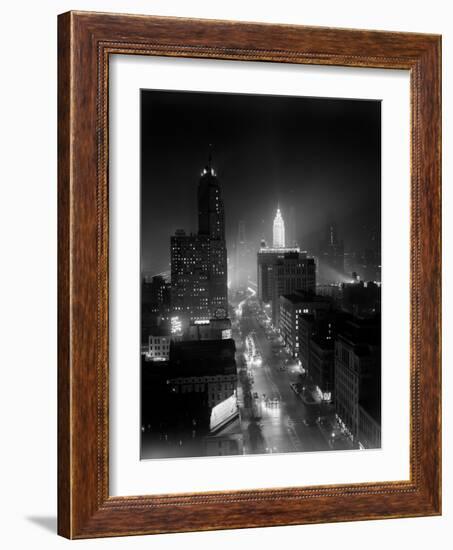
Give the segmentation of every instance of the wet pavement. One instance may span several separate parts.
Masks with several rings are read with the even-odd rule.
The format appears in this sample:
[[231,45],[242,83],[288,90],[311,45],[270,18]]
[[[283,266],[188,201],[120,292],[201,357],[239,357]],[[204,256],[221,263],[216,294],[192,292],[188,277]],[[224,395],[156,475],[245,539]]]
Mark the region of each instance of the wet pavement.
[[[330,450],[328,430],[316,420],[321,416],[327,419],[324,426],[329,426],[329,418],[334,416],[332,409],[325,405],[313,404],[306,404],[294,390],[290,384],[303,383],[304,379],[294,359],[290,359],[283,349],[277,354],[278,345],[276,335],[271,333],[258,318],[256,310],[252,310],[246,300],[241,309],[239,328],[235,333],[238,351],[237,361],[239,370],[239,401],[242,431],[244,436],[244,454],[280,453]],[[254,351],[262,361],[262,365],[253,365],[253,359],[241,368],[245,347],[241,345],[249,334],[253,339]],[[285,364],[286,359],[290,360]]]

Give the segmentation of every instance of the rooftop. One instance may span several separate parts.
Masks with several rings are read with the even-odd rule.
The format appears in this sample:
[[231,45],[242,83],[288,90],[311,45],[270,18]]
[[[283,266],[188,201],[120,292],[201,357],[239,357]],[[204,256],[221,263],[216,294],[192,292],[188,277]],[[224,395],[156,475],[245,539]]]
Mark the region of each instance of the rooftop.
[[327,296],[317,295],[314,293],[301,291],[297,291],[292,293],[283,295],[281,297],[295,304],[301,304],[309,302],[326,303],[331,303],[331,298]]
[[299,247],[262,247],[259,249],[259,253],[270,254],[275,254],[296,253],[301,253],[306,254],[306,252],[305,251],[301,251]]

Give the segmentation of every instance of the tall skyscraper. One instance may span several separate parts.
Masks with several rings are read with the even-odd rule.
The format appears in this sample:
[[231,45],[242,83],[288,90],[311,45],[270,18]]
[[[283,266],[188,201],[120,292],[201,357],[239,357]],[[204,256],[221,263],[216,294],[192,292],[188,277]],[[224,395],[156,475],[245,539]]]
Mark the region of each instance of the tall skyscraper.
[[209,261],[208,278],[209,306],[211,317],[227,317],[228,300],[227,293],[227,252],[225,240],[225,228],[224,205],[222,200],[220,183],[212,166],[212,159],[210,153],[207,165],[202,172],[198,188],[198,194],[199,236],[206,236],[209,240]]
[[198,234],[186,235],[183,230],[178,230],[175,235],[171,237],[171,272],[172,302],[173,314],[181,316],[185,322],[215,318],[223,318],[227,317],[228,300],[227,295],[227,254],[225,240],[225,232],[224,209],[219,182],[212,166],[211,155],[209,155],[208,165],[202,171],[198,187],[198,213],[199,227]]
[[258,297],[261,302],[271,304],[272,308],[272,317],[274,325],[278,326],[279,316],[279,304],[280,296],[291,293],[298,290],[308,292],[314,292],[316,285],[316,272],[314,258],[308,258],[306,252],[301,252],[299,247],[285,247],[285,235],[284,222],[279,208],[277,212],[273,226],[273,248],[266,247],[264,241],[257,255],[257,271]]
[[209,297],[209,240],[207,236],[193,235],[187,235],[184,230],[177,230],[175,235],[171,237],[171,299],[172,313],[187,322],[201,320],[210,318]]
[[273,226],[273,248],[285,248],[285,228],[284,221],[281,214],[280,209],[278,208],[274,219]]
[[201,173],[198,189],[198,210],[199,228],[198,233],[201,235],[207,235],[210,239],[217,240],[224,240],[225,234],[224,208],[219,181],[212,166],[212,157],[209,153],[208,163]]

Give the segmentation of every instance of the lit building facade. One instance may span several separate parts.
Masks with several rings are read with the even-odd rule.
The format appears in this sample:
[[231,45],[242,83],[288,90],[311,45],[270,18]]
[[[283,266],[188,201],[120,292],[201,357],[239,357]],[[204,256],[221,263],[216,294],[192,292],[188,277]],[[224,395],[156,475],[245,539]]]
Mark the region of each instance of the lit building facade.
[[220,184],[215,172],[211,164],[211,156],[210,154],[208,164],[202,172],[198,188],[198,214],[199,226],[198,235],[209,239],[208,288],[210,317],[226,317],[228,305],[227,288],[227,252],[225,240],[225,216]]
[[148,351],[146,359],[152,361],[168,361],[170,354],[170,336],[162,335],[149,335],[148,347]]
[[186,327],[190,322],[216,318],[226,318],[228,305],[227,288],[227,253],[225,241],[225,230],[224,209],[220,186],[209,156],[209,162],[202,172],[198,187],[198,215],[199,229],[197,234],[186,235],[183,230],[178,230],[175,235],[171,237],[171,284],[172,314],[180,317]]
[[[352,320],[352,316],[346,312],[340,311],[335,308],[335,303],[331,298],[317,295],[308,313],[301,312],[298,318],[298,327],[299,359],[304,370],[308,373],[314,384],[320,391],[324,400],[331,401],[334,397],[335,380],[334,355],[334,345],[337,334],[342,331],[343,327]],[[323,299],[326,303],[330,302],[330,307],[322,306]]]
[[275,267],[278,260],[282,258],[286,252],[299,252],[299,249],[278,249],[266,247],[264,241],[257,255],[257,273],[258,299],[263,303],[270,303],[273,295],[273,282]]
[[206,319],[210,318],[209,268],[210,252],[210,244],[208,236],[192,235],[186,235],[183,230],[178,230],[175,235],[171,237],[171,300],[173,315],[177,316],[187,324],[191,321]]
[[327,298],[317,296],[309,292],[294,292],[296,293],[281,295],[279,298],[279,322],[278,327],[286,345],[294,357],[299,357],[300,353],[300,339],[299,328],[301,315],[309,315],[318,310],[329,310],[331,307],[331,301]]
[[316,270],[315,263],[313,258],[307,258],[306,253],[287,253],[282,258],[278,259],[272,271],[270,272],[271,278],[270,284],[272,292],[271,302],[272,308],[272,318],[274,326],[279,326],[280,306],[280,296],[298,291],[309,293],[314,293],[316,285]]
[[273,248],[285,248],[285,228],[284,221],[279,208],[278,208],[274,219],[273,226]]
[[257,273],[258,297],[261,302],[272,306],[272,319],[274,326],[278,326],[280,311],[280,296],[300,291],[314,293],[316,285],[316,266],[313,258],[308,258],[306,252],[301,252],[298,247],[288,248],[273,248],[261,247],[257,256]]

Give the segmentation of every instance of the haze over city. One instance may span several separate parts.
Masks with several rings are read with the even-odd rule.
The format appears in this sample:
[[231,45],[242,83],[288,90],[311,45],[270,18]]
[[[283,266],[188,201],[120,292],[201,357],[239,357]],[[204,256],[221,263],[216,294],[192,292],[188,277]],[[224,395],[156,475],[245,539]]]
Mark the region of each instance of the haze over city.
[[297,240],[304,249],[314,252],[327,222],[336,221],[348,252],[370,247],[369,238],[380,229],[380,101],[331,99],[161,91],[142,92],[142,265],[144,273],[151,274],[168,270],[170,260],[166,237],[180,227],[195,232],[197,225],[196,193],[200,171],[205,166],[211,143],[214,166],[221,181],[226,213],[226,233],[227,249],[232,251],[237,235],[239,221],[245,220],[247,238],[257,249],[262,238],[270,241],[275,208],[279,205],[287,222],[291,207],[297,208],[296,223]]
[[380,101],[152,91],[142,93],[141,168],[141,451],[141,459],[371,449],[381,446],[381,355],[380,346],[381,276],[380,235]]

